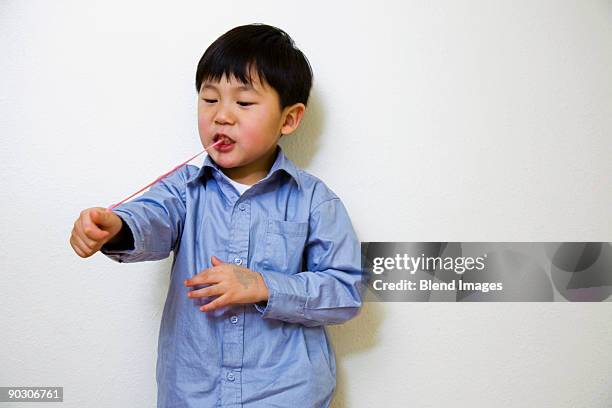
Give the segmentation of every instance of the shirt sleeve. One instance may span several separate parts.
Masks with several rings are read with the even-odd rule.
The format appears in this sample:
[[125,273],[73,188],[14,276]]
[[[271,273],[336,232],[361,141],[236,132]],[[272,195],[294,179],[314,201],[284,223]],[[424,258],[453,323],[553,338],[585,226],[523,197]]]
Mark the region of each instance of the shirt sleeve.
[[309,234],[305,248],[307,270],[290,275],[281,272],[269,271],[260,272],[268,288],[269,300],[253,304],[261,314],[263,318],[274,318],[311,327],[321,325],[340,324],[356,316],[362,306],[363,288],[363,271],[361,267],[361,248],[348,214],[340,199],[336,197],[319,204],[312,212],[309,223]]
[[162,179],[140,196],[128,202],[119,205],[112,210],[123,220],[133,237],[133,248],[105,245],[99,251],[111,259],[121,263],[161,260],[167,258],[172,250],[176,248],[182,234],[186,211],[185,199],[186,177],[184,171],[180,169]]

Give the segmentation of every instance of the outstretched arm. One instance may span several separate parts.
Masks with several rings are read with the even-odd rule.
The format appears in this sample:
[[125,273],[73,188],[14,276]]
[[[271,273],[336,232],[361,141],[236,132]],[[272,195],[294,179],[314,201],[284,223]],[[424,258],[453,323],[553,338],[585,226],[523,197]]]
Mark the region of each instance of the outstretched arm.
[[[161,180],[140,196],[130,201],[115,207],[112,211],[122,219],[124,224],[123,231],[114,243],[109,242],[100,249],[103,254],[118,262],[133,262],[159,260],[168,257],[170,253],[176,246],[182,234],[186,212],[185,201],[186,171],[182,169]],[[130,250],[127,230],[131,233],[133,238],[133,244]]]

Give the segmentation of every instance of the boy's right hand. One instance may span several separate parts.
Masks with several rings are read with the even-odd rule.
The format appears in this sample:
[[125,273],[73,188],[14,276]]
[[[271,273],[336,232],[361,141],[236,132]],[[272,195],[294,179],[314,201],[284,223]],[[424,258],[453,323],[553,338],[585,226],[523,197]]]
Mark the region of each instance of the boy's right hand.
[[102,207],[94,207],[83,210],[80,214],[79,218],[75,221],[70,238],[70,244],[76,253],[81,257],[85,258],[90,256],[97,252],[106,243],[114,238],[122,228],[123,220],[112,211]]

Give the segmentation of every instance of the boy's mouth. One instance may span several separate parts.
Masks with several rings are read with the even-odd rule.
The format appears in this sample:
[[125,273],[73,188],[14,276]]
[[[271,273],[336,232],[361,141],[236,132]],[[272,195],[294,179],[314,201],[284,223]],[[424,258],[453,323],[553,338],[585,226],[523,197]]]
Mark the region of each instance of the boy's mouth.
[[213,138],[213,143],[215,143],[220,140],[222,140],[222,143],[219,145],[227,145],[235,143],[235,141],[228,136],[222,133],[216,133]]

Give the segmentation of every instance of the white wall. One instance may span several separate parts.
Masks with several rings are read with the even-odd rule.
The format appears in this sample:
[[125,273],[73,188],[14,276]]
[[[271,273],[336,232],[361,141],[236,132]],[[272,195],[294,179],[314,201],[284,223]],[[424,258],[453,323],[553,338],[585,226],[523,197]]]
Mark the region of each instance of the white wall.
[[[346,203],[361,241],[610,241],[612,230],[612,3],[608,1],[477,1],[281,2],[275,1],[167,2],[162,5],[143,1],[0,1],[0,147],[3,243],[1,247],[0,385],[63,385],[66,407],[154,406],[157,335],[171,261],[119,265],[99,254],[85,260],[74,254],[68,242],[72,225],[80,210],[117,201],[200,150],[196,124],[195,67],[206,46],[228,29],[241,24],[261,21],[286,29],[309,58],[315,74],[311,105],[302,128],[282,145],[297,164],[325,180]],[[333,407],[608,407],[612,405],[612,304],[532,303],[449,304],[367,303],[358,318],[330,329],[338,356],[338,388]]]

